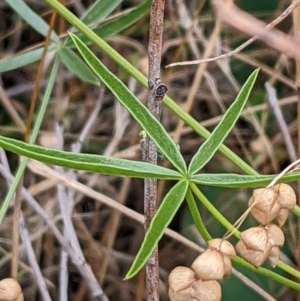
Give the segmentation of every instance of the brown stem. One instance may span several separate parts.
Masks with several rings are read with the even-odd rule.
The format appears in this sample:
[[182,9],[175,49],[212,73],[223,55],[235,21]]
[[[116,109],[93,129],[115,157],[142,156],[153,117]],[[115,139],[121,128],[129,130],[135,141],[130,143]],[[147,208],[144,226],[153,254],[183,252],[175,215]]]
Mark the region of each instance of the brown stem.
[[[160,76],[161,54],[162,44],[163,22],[164,15],[165,1],[163,0],[153,0],[151,5],[148,54],[149,62],[149,72],[148,81],[149,91],[147,101],[147,108],[159,121],[161,113],[162,99],[167,90],[166,86],[160,82]],[[147,301],[159,301],[159,276],[158,249],[156,248],[146,264],[146,289]],[[145,226],[145,231],[147,231],[151,221],[156,211],[157,203],[157,180],[153,179],[146,179],[144,189],[144,204]],[[147,137],[141,141],[143,154],[143,160],[153,164],[157,164],[157,146]]]

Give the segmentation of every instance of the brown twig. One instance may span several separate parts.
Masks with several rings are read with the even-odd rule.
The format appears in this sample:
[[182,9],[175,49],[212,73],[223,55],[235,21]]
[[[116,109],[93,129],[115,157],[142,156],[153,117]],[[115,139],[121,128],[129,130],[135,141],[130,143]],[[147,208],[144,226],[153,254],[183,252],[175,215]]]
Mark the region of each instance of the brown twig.
[[[149,90],[147,100],[147,107],[152,114],[159,120],[160,120],[162,102],[163,97],[167,91],[167,87],[161,83],[160,78],[161,57],[162,41],[165,0],[152,0],[150,15],[149,42],[148,48],[149,68],[148,84]],[[158,249],[156,248],[146,264],[146,289],[147,301],[151,300],[155,301],[159,301],[159,278]],[[144,189],[144,204],[145,226],[145,231],[147,231],[157,208],[157,179],[146,179]],[[157,164],[157,146],[147,137],[141,141],[143,156],[143,160],[153,164]]]

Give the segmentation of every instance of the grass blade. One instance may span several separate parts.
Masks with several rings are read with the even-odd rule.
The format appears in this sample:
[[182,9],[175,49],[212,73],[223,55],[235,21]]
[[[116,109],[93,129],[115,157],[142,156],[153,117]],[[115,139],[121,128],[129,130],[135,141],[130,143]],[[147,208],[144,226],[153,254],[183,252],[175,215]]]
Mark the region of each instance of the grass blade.
[[[42,35],[42,36],[46,37],[48,32],[49,27],[47,23],[36,13],[22,0],[4,0],[4,2],[14,10],[20,17],[36,31]],[[55,32],[52,31],[50,39],[54,42],[58,44],[59,43],[59,39]]]
[[[33,50],[11,57],[0,60],[0,73],[5,72],[19,68],[37,61],[41,58],[43,52],[43,48],[39,48],[34,50]],[[48,53],[54,50],[57,47],[54,45],[50,46],[48,49]]]

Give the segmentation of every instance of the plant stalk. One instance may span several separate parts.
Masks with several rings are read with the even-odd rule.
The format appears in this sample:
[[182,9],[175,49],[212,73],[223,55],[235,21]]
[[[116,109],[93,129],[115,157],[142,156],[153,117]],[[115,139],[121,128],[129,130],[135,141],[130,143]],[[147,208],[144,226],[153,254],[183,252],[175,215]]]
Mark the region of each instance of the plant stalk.
[[[153,0],[151,5],[150,20],[148,54],[149,65],[148,84],[149,90],[147,100],[147,107],[152,114],[159,120],[161,115],[162,99],[167,91],[166,86],[161,83],[160,78],[161,56],[162,43],[163,25],[165,2],[164,0]],[[156,247],[146,265],[146,301],[159,301],[159,269],[158,248]],[[145,179],[144,194],[145,231],[147,231],[157,208],[157,179]],[[157,148],[155,144],[148,136],[141,140],[143,159],[145,161],[153,164],[157,164]]]

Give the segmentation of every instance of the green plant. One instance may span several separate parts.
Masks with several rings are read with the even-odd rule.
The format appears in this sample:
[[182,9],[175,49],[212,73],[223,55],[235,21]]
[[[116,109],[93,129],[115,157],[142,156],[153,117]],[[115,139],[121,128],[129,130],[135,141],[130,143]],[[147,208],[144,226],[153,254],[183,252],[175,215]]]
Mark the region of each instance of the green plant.
[[[152,178],[178,181],[166,195],[150,226],[140,250],[126,278],[131,278],[141,269],[183,201],[187,199],[194,221],[199,231],[207,240],[211,237],[204,226],[195,204],[194,196],[196,196],[218,221],[227,229],[232,232],[238,237],[239,233],[204,196],[198,188],[198,184],[222,187],[240,188],[265,186],[273,179],[275,175],[261,176],[226,147],[222,143],[236,122],[247,100],[259,71],[254,71],[250,76],[232,105],[228,110],[212,134],[202,127],[191,116],[186,113],[168,97],[164,97],[164,104],[178,116],[197,133],[207,139],[202,145],[194,156],[188,168],[179,149],[162,126],[116,76],[115,76],[94,56],[81,39],[73,34],[69,34],[71,38],[87,64],[92,69],[93,73],[82,64],[80,69],[69,67],[74,72],[78,72],[78,76],[91,83],[98,84],[98,79],[110,90],[141,126],[146,133],[156,144],[161,152],[171,163],[175,170],[165,168],[145,163],[85,154],[75,154],[43,148],[0,136],[0,146],[17,154],[52,164],[109,175],[140,178]],[[140,73],[90,29],[77,19],[64,7],[54,0],[45,1],[56,10],[82,33],[84,37],[97,46],[120,66],[144,86],[148,83],[146,78]],[[218,150],[248,175],[226,174],[197,174]],[[300,290],[300,285],[265,268],[255,268],[237,256],[235,262],[256,272],[264,275],[294,289]],[[277,266],[299,279],[300,273],[280,261]],[[72,46],[67,38],[62,48],[57,50],[57,55],[68,65],[66,58],[64,45]],[[295,173],[282,177],[281,181],[288,182],[298,180],[300,175]],[[1,210],[1,218],[5,215],[10,198],[7,198]],[[38,58],[38,55],[31,53],[30,59],[25,60],[25,64]],[[13,62],[15,67],[19,66],[24,63],[20,57]],[[300,208],[295,206],[294,213],[300,218]],[[3,71],[7,65],[2,65]]]

